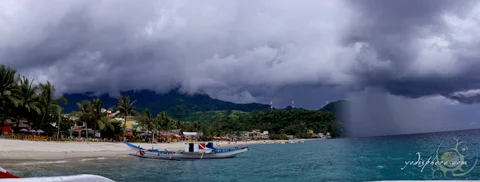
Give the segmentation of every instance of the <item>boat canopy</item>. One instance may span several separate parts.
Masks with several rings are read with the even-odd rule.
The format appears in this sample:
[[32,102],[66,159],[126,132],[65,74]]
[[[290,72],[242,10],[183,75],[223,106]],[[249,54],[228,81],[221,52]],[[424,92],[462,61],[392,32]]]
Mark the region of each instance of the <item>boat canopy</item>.
[[186,136],[203,136],[203,133],[201,132],[183,132],[183,135]]

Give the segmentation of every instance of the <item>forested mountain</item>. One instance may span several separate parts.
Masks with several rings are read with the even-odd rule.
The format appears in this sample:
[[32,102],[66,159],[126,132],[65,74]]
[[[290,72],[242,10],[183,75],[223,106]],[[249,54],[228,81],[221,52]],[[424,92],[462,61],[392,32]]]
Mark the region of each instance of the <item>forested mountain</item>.
[[[218,100],[202,94],[191,95],[180,94],[176,89],[166,94],[158,94],[152,91],[144,90],[139,91],[132,91],[122,92],[121,94],[130,97],[132,101],[136,100],[135,107],[140,111],[149,108],[153,115],[155,115],[161,112],[166,112],[170,117],[185,121],[212,121],[229,118],[237,118],[250,112],[255,111],[270,111],[270,105],[257,103],[243,104],[239,104]],[[78,110],[77,102],[81,102],[83,100],[91,100],[97,97],[90,93],[83,94],[67,94],[63,96],[69,101],[68,104],[62,105],[65,109],[63,111],[67,113]],[[344,100],[340,100],[328,104],[319,110],[335,113],[336,118],[343,119],[341,115],[345,105],[348,103]],[[117,99],[105,94],[98,97],[102,100],[104,106],[108,108],[112,107],[117,103]],[[288,106],[285,108],[274,110],[292,110],[292,106]],[[295,110],[302,110],[302,108],[295,108]]]
[[[197,94],[192,96],[181,94],[175,90],[163,95],[158,94],[152,91],[144,90],[139,91],[133,91],[123,92],[120,94],[127,96],[136,101],[135,105],[140,112],[148,107],[154,115],[161,112],[166,112],[171,118],[181,119],[189,117],[192,114],[198,112],[227,110],[231,111],[235,110],[238,111],[249,112],[257,110],[260,111],[266,111],[270,110],[270,106],[268,105],[256,103],[244,104],[238,104],[214,99],[206,95]],[[84,94],[67,94],[63,96],[69,101],[67,105],[63,105],[66,113],[78,110],[76,103],[85,100],[90,100],[96,97],[90,93],[86,93]],[[118,99],[113,98],[106,94],[99,96],[99,97],[103,102],[105,107],[113,107],[116,103]]]

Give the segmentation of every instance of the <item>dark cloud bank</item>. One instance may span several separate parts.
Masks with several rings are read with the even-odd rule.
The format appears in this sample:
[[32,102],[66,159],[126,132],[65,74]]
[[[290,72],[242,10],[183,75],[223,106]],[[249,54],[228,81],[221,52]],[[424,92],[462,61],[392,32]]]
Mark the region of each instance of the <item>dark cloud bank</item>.
[[477,32],[480,28],[480,2],[464,0],[451,1],[445,0],[404,1],[386,0],[342,1],[335,0],[319,1],[201,1],[144,1],[140,2],[108,0],[102,1],[14,1],[5,1],[0,17],[0,63],[8,65],[39,81],[51,80],[61,93],[70,93],[92,91],[116,94],[120,91],[136,89],[149,89],[163,93],[175,88],[190,94],[201,92],[219,99],[236,102],[257,102],[268,103],[272,98],[276,105],[283,107],[294,99],[297,105],[309,108],[319,108],[327,102],[345,98],[351,101],[352,135],[359,136],[424,132],[457,129],[476,128],[474,118],[480,91],[480,36]]

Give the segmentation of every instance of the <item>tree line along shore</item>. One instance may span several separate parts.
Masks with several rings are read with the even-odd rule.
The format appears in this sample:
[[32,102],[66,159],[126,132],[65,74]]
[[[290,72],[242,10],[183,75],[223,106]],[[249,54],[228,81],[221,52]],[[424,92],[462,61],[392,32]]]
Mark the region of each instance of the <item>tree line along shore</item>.
[[[66,140],[66,138],[84,136],[88,133],[87,137],[119,141],[123,140],[144,141],[169,141],[179,139],[183,131],[197,131],[203,133],[202,139],[242,138],[260,138],[248,131],[268,131],[267,139],[287,139],[292,136],[296,138],[307,138],[318,137],[317,133],[329,133],[333,137],[341,137],[343,133],[343,127],[333,113],[313,110],[277,110],[269,112],[256,111],[243,113],[232,117],[225,117],[209,118],[212,120],[183,121],[168,116],[165,112],[153,113],[147,108],[140,110],[135,107],[136,101],[127,96],[121,96],[113,108],[105,108],[101,99],[97,98],[76,103],[79,110],[69,113],[63,113],[62,104],[67,104],[68,100],[63,97],[55,97],[55,86],[49,82],[36,84],[33,79],[20,75],[13,69],[4,65],[0,65],[0,129],[0,135],[19,135],[24,139],[30,139],[22,136],[32,134],[27,131],[43,131],[40,135],[57,140]],[[76,129],[85,130],[84,135]]]

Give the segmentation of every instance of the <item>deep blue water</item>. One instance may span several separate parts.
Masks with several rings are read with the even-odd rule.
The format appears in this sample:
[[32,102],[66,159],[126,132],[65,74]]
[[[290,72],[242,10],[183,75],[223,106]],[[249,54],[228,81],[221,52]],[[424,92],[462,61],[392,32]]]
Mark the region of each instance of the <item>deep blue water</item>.
[[[307,141],[302,144],[266,144],[250,145],[251,150],[234,158],[217,160],[179,161],[165,161],[131,158],[85,160],[83,161],[75,160],[46,164],[11,164],[3,167],[21,176],[50,176],[83,174],[87,173],[101,175],[117,181],[362,181],[377,180],[460,179],[480,179],[480,164],[474,166],[475,158],[480,150],[479,138],[480,130],[452,132],[369,138],[336,139],[319,141]],[[464,141],[469,150],[463,151],[459,148],[460,153],[465,154],[466,165],[460,166],[466,171],[473,167],[472,171],[462,176],[453,176],[448,171],[445,177],[439,170],[435,173],[441,178],[434,178],[433,173],[434,165],[427,165],[423,168],[411,165],[402,170],[406,161],[417,161],[419,156],[415,153],[420,152],[422,159],[426,160],[431,156],[435,156],[438,147],[442,153],[449,148],[455,148],[456,142],[454,138]]]

